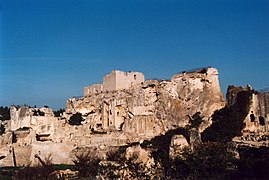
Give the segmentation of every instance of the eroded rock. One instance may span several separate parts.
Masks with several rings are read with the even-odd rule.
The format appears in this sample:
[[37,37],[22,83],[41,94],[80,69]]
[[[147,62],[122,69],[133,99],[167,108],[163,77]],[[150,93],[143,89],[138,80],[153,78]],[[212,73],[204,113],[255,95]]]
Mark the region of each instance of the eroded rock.
[[[140,82],[133,84],[128,78],[128,87],[111,90],[100,92],[87,93],[87,96],[80,98],[72,98],[67,100],[66,111],[63,117],[58,118],[54,116],[52,110],[48,108],[40,108],[20,107],[22,108],[11,107],[11,118],[10,123],[6,128],[12,135],[7,133],[2,136],[2,144],[0,149],[0,153],[7,157],[0,161],[0,165],[12,165],[12,153],[9,152],[8,148],[14,148],[18,163],[21,165],[31,161],[35,164],[34,154],[38,154],[44,157],[52,153],[52,163],[63,163],[72,164],[72,152],[78,148],[95,148],[104,154],[112,147],[116,147],[153,138],[158,135],[164,134],[169,130],[179,127],[183,127],[189,124],[190,118],[199,111],[203,119],[203,123],[198,129],[198,134],[211,124],[210,119],[215,110],[221,109],[226,105],[218,81],[218,71],[214,68],[204,68],[196,71],[178,74],[174,76],[169,80],[164,81],[150,80],[143,82],[143,79],[136,79]],[[73,125],[68,124],[69,117],[77,113],[81,113],[84,120],[81,126]],[[18,160],[23,157],[23,161]],[[134,74],[131,75],[135,78]]]

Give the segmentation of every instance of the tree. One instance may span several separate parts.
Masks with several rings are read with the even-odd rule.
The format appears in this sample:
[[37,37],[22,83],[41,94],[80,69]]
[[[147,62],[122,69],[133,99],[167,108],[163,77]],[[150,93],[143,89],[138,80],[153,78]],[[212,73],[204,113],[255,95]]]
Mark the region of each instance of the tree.
[[72,125],[81,125],[81,122],[85,120],[82,118],[82,114],[77,112],[77,113],[72,115],[68,121],[69,124]]
[[65,109],[61,109],[61,107],[59,110],[53,111],[53,112],[56,117],[60,117],[65,111]]
[[0,106],[0,120],[9,120],[10,118],[10,109],[11,108],[7,107]]
[[34,110],[33,112],[33,116],[45,116],[45,114],[42,110],[41,112],[38,108],[38,110]]

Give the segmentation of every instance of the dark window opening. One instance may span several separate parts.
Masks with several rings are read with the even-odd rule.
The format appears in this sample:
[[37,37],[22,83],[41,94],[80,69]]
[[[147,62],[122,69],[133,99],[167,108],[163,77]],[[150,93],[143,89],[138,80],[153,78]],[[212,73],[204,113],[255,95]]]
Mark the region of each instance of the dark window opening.
[[[49,139],[50,134],[48,134],[40,135],[36,134],[36,141],[41,141],[42,142],[47,141],[51,141],[50,137]],[[73,136],[73,134],[70,134],[70,136]]]
[[265,121],[264,117],[260,116],[259,119],[259,123],[262,127],[263,126],[265,125]]
[[112,111],[110,109],[109,113],[110,111],[110,115],[112,115]]
[[251,122],[254,122],[255,121],[255,117],[254,114],[251,114],[250,117]]
[[134,79],[135,81],[137,77],[135,76],[137,75],[134,75]]
[[102,124],[101,123],[97,123],[96,126],[96,128],[101,128],[102,126]]
[[12,143],[16,143],[17,141],[17,137],[15,133],[13,131],[12,134]]
[[122,130],[124,123],[125,122],[122,122],[119,127],[119,131],[123,131]]

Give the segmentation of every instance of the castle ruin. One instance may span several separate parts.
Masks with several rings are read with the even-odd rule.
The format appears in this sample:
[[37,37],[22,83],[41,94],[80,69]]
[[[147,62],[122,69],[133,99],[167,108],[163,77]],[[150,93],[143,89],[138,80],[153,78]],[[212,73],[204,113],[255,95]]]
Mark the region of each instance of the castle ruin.
[[252,92],[251,99],[249,106],[249,110],[248,114],[245,118],[244,123],[245,123],[245,127],[242,132],[242,135],[241,140],[246,141],[254,141],[258,142],[268,141],[269,137],[269,90],[263,91],[257,91],[253,90],[251,86],[247,84],[247,87],[243,87],[239,86],[240,87],[230,86],[228,87],[227,92],[226,98],[227,100],[228,106],[232,106],[236,101],[236,98],[239,93],[243,91],[247,91]]
[[[218,71],[214,68],[205,68],[192,72],[186,72],[174,75],[170,80],[150,80],[144,81],[144,74],[136,72],[122,72],[116,70],[105,76],[102,84],[96,84],[85,88],[84,96],[79,98],[71,98],[67,100],[65,114],[61,117],[55,117],[51,110],[45,108],[39,109],[23,107],[19,108],[11,107],[11,118],[6,126],[6,132],[0,137],[0,165],[12,165],[13,154],[12,151],[13,148],[18,165],[25,165],[31,162],[34,164],[38,163],[34,155],[37,154],[43,158],[52,153],[53,163],[58,164],[72,164],[72,157],[74,157],[74,152],[82,148],[97,148],[99,153],[104,153],[115,147],[123,146],[131,143],[143,141],[165,133],[170,130],[176,127],[183,127],[189,124],[191,117],[199,111],[204,120],[199,129],[201,132],[210,125],[210,119],[212,114],[217,110],[225,107],[225,101],[220,88],[218,78]],[[76,113],[80,113],[83,120],[81,125],[69,125],[68,120]],[[36,111],[41,111],[43,115],[40,116]]]
[[111,73],[106,75],[103,79],[103,83],[101,84],[94,84],[90,86],[86,87],[84,87],[84,95],[85,97],[88,96],[98,93],[113,91],[119,90],[122,89],[127,89],[135,85],[140,84],[144,82],[144,77],[143,73],[138,72],[134,72],[128,71],[130,72],[125,72],[117,70],[113,70]]

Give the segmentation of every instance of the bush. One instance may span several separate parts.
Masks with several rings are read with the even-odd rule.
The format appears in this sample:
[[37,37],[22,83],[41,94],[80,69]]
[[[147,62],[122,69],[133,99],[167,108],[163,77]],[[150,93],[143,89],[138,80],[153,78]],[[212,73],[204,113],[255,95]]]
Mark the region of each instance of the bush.
[[238,149],[238,150],[240,157],[239,164],[238,162],[238,167],[239,173],[237,179],[268,179],[269,175],[269,148],[267,147],[262,147],[258,148],[252,147],[242,147]]
[[11,108],[7,107],[0,106],[0,120],[10,120],[10,109]]
[[99,164],[100,160],[96,154],[92,151],[86,151],[88,152],[80,153],[75,154],[75,158],[76,157],[73,161],[75,165],[75,169],[78,170],[78,174],[79,178],[88,177],[90,177],[94,179],[98,173],[100,168]]
[[70,118],[68,122],[70,125],[81,125],[81,122],[85,120],[82,118],[82,114],[80,113],[75,113],[77,114],[73,114]]
[[[19,169],[14,175],[14,179],[25,179],[29,180],[34,179],[32,180],[39,179],[56,179],[52,173],[54,172],[54,167],[53,167],[51,155],[50,154],[47,158],[46,156],[43,162],[41,159],[42,163],[35,166],[30,166],[30,164]],[[41,158],[38,156],[34,156],[39,158]]]
[[167,173],[167,177],[171,179],[230,179],[237,170],[235,154],[231,151],[229,151],[228,145],[223,143],[207,143],[200,146],[193,152],[187,147],[180,156],[170,161],[170,166]]
[[[108,153],[108,158],[106,158],[111,160],[106,162],[107,163],[102,163],[101,166],[100,175],[105,179],[156,179],[156,175],[154,174],[154,170],[153,168],[149,168],[144,164],[137,162],[138,155],[134,154],[129,158],[127,160],[126,155],[126,153],[122,151],[124,149],[119,149],[119,150],[112,153]],[[113,154],[115,154],[114,158],[113,159]]]
[[54,115],[54,116],[59,117],[65,112],[65,109],[60,109],[56,111],[53,111]]
[[44,116],[45,114],[42,110],[41,112],[38,108],[38,110],[34,110],[33,112],[33,116]]

